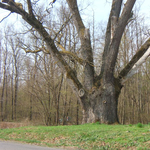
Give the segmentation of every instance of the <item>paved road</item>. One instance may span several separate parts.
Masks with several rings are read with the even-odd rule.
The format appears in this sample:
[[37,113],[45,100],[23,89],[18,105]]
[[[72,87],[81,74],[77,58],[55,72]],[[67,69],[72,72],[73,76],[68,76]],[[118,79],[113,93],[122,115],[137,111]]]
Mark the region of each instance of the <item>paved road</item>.
[[0,150],[64,150],[66,149],[54,148],[43,147],[32,145],[19,143],[6,141],[0,141]]

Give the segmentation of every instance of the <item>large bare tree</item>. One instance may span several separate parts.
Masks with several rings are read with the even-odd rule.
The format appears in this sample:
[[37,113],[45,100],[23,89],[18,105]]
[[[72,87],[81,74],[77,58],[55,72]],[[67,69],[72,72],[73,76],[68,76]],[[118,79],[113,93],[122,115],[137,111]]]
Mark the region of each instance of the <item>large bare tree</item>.
[[[60,44],[58,39],[62,36],[60,34],[64,27],[63,24],[60,32],[56,32],[56,36],[52,36],[47,30],[48,26],[46,27],[35,12],[33,2],[36,1],[26,0],[28,10],[24,9],[20,3],[15,3],[14,0],[3,0],[0,4],[0,8],[10,11],[10,12],[19,14],[27,23],[39,33],[43,40],[46,44],[46,50],[43,48],[38,48],[40,49],[31,52],[37,52],[41,51],[52,54],[59,66],[65,70],[67,74],[68,81],[72,87],[80,101],[83,111],[83,123],[87,123],[91,122],[100,121],[100,123],[112,124],[118,122],[117,112],[118,98],[124,83],[135,71],[134,71],[149,55],[150,38],[137,50],[137,52],[126,66],[122,70],[117,77],[114,76],[115,72],[115,67],[119,50],[121,39],[125,29],[132,16],[132,11],[135,4],[136,0],[127,0],[123,6],[123,0],[112,0],[112,5],[108,21],[107,26],[105,37],[105,44],[102,58],[102,62],[101,71],[99,75],[96,74],[94,67],[93,53],[91,44],[90,35],[89,29],[84,24],[79,11],[78,7],[77,0],[66,0],[70,9],[72,16],[69,18],[73,18],[75,27],[77,32],[80,39],[81,48],[80,53],[78,56],[71,52],[66,52],[65,48]],[[64,54],[69,56],[77,62],[81,64],[83,68],[83,78],[81,81],[77,75],[77,71],[68,63],[64,57]],[[57,3],[57,1],[55,0],[50,4]],[[67,23],[68,21],[64,22]]]

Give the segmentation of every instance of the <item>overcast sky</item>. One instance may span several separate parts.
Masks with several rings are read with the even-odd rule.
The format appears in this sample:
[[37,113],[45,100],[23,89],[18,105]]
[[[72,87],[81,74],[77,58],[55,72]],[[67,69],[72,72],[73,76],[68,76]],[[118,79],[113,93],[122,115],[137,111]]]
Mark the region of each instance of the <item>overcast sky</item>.
[[[101,21],[107,21],[111,7],[111,4],[112,0],[79,0],[79,4],[80,2],[82,5],[83,1],[86,6],[87,1],[89,1],[89,7],[87,7],[87,15],[90,11],[90,13],[94,12],[96,21],[100,22]],[[140,14],[144,16],[144,15],[148,17],[149,17],[149,21],[150,19],[150,0],[137,0],[136,3],[135,7],[136,6],[139,10],[140,8]],[[87,19],[89,17],[88,15]]]
[[[80,8],[83,8],[83,10],[81,10],[81,13],[84,21],[88,20],[87,21],[92,19],[94,13],[96,23],[97,22],[106,21],[107,21],[109,14],[112,0],[78,0],[78,5],[79,3]],[[140,12],[143,16],[147,16],[148,20],[150,20],[150,0],[137,0],[136,5],[138,7],[140,7]],[[9,19],[10,20],[16,22],[18,21],[18,17],[15,15],[11,15],[11,17],[7,18],[7,20],[0,25],[6,24],[4,25],[6,25]],[[9,12],[2,9],[0,9],[0,21],[4,16],[8,16],[6,15],[10,13]],[[51,1],[46,0],[46,2],[48,3]],[[44,2],[45,0],[41,0],[41,2]],[[58,2],[61,0],[57,0]]]

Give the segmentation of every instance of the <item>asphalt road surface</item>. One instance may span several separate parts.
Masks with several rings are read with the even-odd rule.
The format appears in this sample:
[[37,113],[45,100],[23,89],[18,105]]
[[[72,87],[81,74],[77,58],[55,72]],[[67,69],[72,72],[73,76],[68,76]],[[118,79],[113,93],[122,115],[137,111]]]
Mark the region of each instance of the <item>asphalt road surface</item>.
[[14,142],[4,141],[0,141],[0,150],[66,150],[64,149],[58,148],[54,148],[44,147],[38,146],[27,144],[18,143]]

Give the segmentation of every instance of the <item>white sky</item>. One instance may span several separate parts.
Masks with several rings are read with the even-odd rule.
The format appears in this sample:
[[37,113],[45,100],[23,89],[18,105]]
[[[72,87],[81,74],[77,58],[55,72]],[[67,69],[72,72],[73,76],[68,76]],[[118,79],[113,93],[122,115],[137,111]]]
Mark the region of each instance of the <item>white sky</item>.
[[[111,4],[112,0],[77,0],[79,1],[79,5],[81,3],[87,3],[87,1],[89,1],[89,7],[87,7],[87,15],[90,11],[90,13],[94,13],[92,12],[94,11],[96,21],[98,22],[103,21],[107,21],[111,7]],[[149,17],[149,21],[150,19],[150,0],[137,0],[136,3],[136,7],[139,8],[141,15],[143,15]],[[87,19],[89,17],[88,15]]]
[[[96,22],[107,21],[109,14],[112,0],[78,0],[78,3],[81,9],[82,8],[84,9],[81,12],[82,16],[84,20],[91,20],[93,16],[94,13],[95,17],[95,20]],[[140,13],[148,18],[149,21],[150,19],[150,0],[137,0],[136,5],[137,3],[137,7],[141,7],[140,9]],[[1,27],[3,24],[6,25],[8,21],[8,19],[12,21],[17,22],[18,20],[18,18],[13,16],[17,16],[15,15],[11,15],[11,17],[7,18],[7,20],[1,23]],[[9,13],[9,12],[2,9],[0,9],[0,20]],[[52,0],[46,1],[47,2],[49,3]],[[44,2],[44,0],[40,1],[43,2]],[[57,0],[58,2],[61,0]]]

